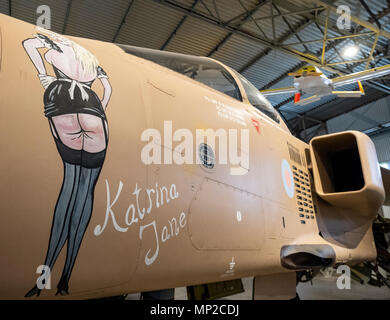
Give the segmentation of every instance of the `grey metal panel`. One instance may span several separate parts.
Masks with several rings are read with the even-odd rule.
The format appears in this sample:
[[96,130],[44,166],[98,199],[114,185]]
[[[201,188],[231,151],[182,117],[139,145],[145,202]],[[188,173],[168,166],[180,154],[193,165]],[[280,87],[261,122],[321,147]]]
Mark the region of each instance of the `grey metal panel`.
[[98,0],[89,0],[77,1],[73,0],[70,12],[68,23],[66,30],[66,34],[101,40],[111,42],[129,4],[130,0],[118,0],[114,1]]
[[218,60],[232,68],[238,70],[242,68],[246,63],[254,58],[259,52],[263,51],[266,47],[254,41],[242,38],[236,35],[232,35],[229,40],[222,45],[211,57]]
[[183,16],[182,14],[168,8],[153,1],[142,1],[136,0],[132,7],[118,37],[116,42],[131,45],[156,49],[160,49],[161,47],[173,31]]
[[364,115],[375,122],[375,123],[382,124],[386,123],[390,121],[390,96],[367,105],[361,108],[360,112],[366,114]]
[[[256,19],[256,23],[251,19],[243,25],[242,29],[249,32],[256,34],[264,38],[264,34],[269,39],[273,39],[273,30],[272,19],[263,19],[271,15],[271,5],[268,3],[252,16]],[[274,18],[275,34],[275,39],[279,38],[287,32],[291,32],[288,26],[281,17]],[[293,26],[298,24],[305,19],[296,15],[292,15],[287,18],[289,23]],[[273,7],[273,15],[279,14]],[[280,9],[281,12],[286,11],[281,8]],[[262,31],[259,30],[259,26],[260,27]]]
[[[241,0],[241,2],[245,8],[245,9],[241,6],[240,2],[236,0],[215,0],[215,7],[213,1],[214,0],[203,0],[199,1],[195,8],[198,11],[205,15],[210,15],[210,11],[215,18],[219,18],[223,21],[227,21],[240,14],[246,10],[250,10],[257,5],[259,1],[255,0]],[[191,0],[178,1],[187,3],[187,7],[191,6],[194,1]]]
[[[299,36],[303,42],[304,41],[319,40],[323,38],[323,34],[322,33],[313,22],[312,24],[310,24],[305,28],[299,32]],[[322,50],[322,42],[314,42],[316,43],[311,43],[307,45],[312,53],[319,52]],[[333,37],[337,36],[337,34],[330,30],[328,30],[328,37]],[[294,38],[293,41],[287,41],[285,42],[286,44],[295,42],[298,40]]]
[[[384,125],[388,126],[390,123],[390,96],[376,101],[354,110],[353,111],[334,118],[327,121],[328,132],[331,133],[339,132],[349,130],[363,131],[374,128],[378,129],[380,125]],[[384,133],[372,136],[372,139],[377,147],[378,158],[380,162],[386,161],[390,161],[390,130]],[[311,133],[316,128],[310,128],[303,133],[303,135]]]
[[171,51],[186,54],[206,56],[222,39],[226,36],[227,32],[216,27],[208,25],[203,22],[198,20],[191,17],[189,17],[183,24],[176,35],[169,44],[166,48],[167,51]]
[[[349,6],[351,9],[351,14],[352,14],[358,17],[367,21],[370,17],[366,10],[362,7],[358,1],[354,0],[339,0],[334,3],[334,6],[345,5]],[[367,1],[366,2],[369,7],[374,14],[376,14],[381,11],[385,8],[387,8],[387,1],[385,0],[371,0]]]
[[354,130],[363,131],[377,126],[384,123],[390,122],[390,97],[386,97],[355,110],[351,112],[332,119],[327,122],[329,132],[338,132],[346,130]]
[[306,130],[301,133],[301,137],[305,139],[305,141],[309,141],[311,136],[312,137],[315,133],[315,136],[325,135],[326,133],[323,127],[320,126],[322,125],[316,125]]
[[[47,5],[50,7],[51,15],[51,30],[58,32],[62,32],[62,26],[65,16],[66,9],[67,5],[67,1],[48,0],[43,3],[39,0],[32,0],[28,1],[22,0],[12,0],[12,17],[23,20],[30,23],[35,24],[37,23],[37,19],[39,15],[37,11],[38,6],[43,5]],[[2,2],[6,2],[5,0]]]
[[379,162],[385,162],[390,161],[390,132],[388,132],[381,135],[375,136],[372,139],[375,145]]
[[284,73],[297,64],[299,60],[286,54],[282,53],[278,51],[272,51],[260,60],[249,68],[244,72],[244,76],[254,83],[256,87],[260,88],[267,84],[282,73]]
[[8,16],[9,12],[9,2],[7,1],[2,0],[4,1],[0,1],[0,13],[7,14]]

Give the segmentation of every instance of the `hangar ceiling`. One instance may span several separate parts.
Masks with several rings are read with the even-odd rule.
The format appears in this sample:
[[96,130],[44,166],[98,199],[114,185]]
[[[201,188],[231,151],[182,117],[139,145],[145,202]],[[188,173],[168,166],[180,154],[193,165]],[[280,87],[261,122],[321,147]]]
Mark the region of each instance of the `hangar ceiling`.
[[[239,71],[261,90],[292,85],[292,79],[286,75],[308,64],[319,66],[329,78],[390,63],[390,0],[225,0],[118,0],[114,1],[96,0],[42,0],[1,0],[0,12],[32,23],[36,23],[38,6],[44,4],[51,8],[52,18],[52,30],[60,33],[112,42],[189,54],[212,57]],[[390,94],[390,77],[365,82],[366,95],[360,99],[328,97],[304,106],[294,106],[291,94],[270,97],[270,101],[287,121],[292,132],[303,139],[308,137],[301,132],[311,128],[326,128],[326,121],[376,101]],[[336,12],[338,5],[347,5],[351,11],[351,24],[349,29],[341,29],[336,25],[340,15]],[[344,48],[352,44],[358,45],[360,50],[357,56],[347,62],[341,53]],[[358,85],[350,84],[340,90],[355,90]],[[378,130],[383,130],[381,123],[377,123]]]

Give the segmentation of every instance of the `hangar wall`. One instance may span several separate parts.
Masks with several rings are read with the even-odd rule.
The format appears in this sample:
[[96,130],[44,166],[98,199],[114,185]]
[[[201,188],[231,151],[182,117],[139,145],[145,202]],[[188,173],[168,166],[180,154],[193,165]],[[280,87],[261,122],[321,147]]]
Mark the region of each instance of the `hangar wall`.
[[[329,120],[326,123],[329,133],[333,133],[348,130],[357,130],[368,134],[373,141],[375,145],[379,162],[384,165],[386,162],[390,170],[390,96],[388,96],[357,109]],[[311,128],[302,134],[302,137],[310,137],[319,128],[317,127]],[[386,218],[390,218],[390,207],[383,206],[383,211]],[[327,133],[323,130],[319,130],[316,135],[321,135]]]
[[[378,156],[378,160],[382,163],[386,163],[387,164],[387,168],[390,169],[390,131],[387,131],[387,132],[371,137],[375,144]],[[383,211],[384,215],[386,218],[390,218],[390,206],[383,206]]]
[[371,137],[376,147],[379,162],[390,162],[390,130],[388,131]]
[[390,122],[390,96],[389,96],[371,103],[347,113],[341,115],[327,121],[327,125],[329,133],[337,132],[347,130],[355,130],[362,131],[367,134],[372,134],[378,129],[378,126],[383,125]]

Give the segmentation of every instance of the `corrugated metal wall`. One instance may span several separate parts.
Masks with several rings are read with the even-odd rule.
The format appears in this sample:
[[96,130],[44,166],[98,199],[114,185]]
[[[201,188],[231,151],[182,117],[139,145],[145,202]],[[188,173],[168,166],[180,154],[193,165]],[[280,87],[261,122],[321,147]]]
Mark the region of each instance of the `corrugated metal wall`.
[[[327,124],[330,133],[348,130],[356,130],[361,131],[368,130],[377,126],[385,124],[390,122],[390,96],[377,101],[328,121]],[[379,162],[390,161],[390,131],[380,134],[371,137],[376,147]]]
[[[389,162],[390,160],[390,132],[385,133],[371,138],[372,139],[375,145],[378,157],[378,161],[381,162]],[[383,211],[384,217],[389,218],[390,220],[390,206],[383,206]]]
[[328,121],[327,124],[329,132],[330,133],[338,132],[348,130],[355,130],[362,131],[370,129],[382,124],[384,124],[390,121],[390,96],[389,96],[369,104],[363,107],[356,109],[351,112],[339,116]]
[[[342,132],[340,131],[353,130],[364,131],[384,124],[387,126],[390,122],[390,96],[385,98],[384,98],[348,113],[339,116],[328,121],[327,120],[327,125],[329,133]],[[390,131],[388,131],[383,133],[372,136],[371,137],[375,145],[379,162],[390,162]],[[383,206],[383,213],[385,217],[390,219],[390,206]],[[319,127],[317,126],[306,130],[301,137],[305,138],[305,134],[309,136]],[[322,130],[317,132],[317,135],[324,134],[326,133]]]
[[376,147],[379,162],[386,162],[390,161],[390,132],[386,132],[386,133],[376,136],[372,137],[372,139]]
[[[378,129],[381,125],[386,127],[390,127],[390,96],[389,96],[357,109],[329,120],[326,122],[329,133],[334,133],[349,130],[366,131],[368,134],[374,128]],[[381,134],[370,136],[376,146],[379,162],[390,161],[390,130]],[[311,128],[302,133],[302,137],[308,136],[310,137],[319,126]],[[326,134],[322,129],[321,131],[317,131],[317,135]]]

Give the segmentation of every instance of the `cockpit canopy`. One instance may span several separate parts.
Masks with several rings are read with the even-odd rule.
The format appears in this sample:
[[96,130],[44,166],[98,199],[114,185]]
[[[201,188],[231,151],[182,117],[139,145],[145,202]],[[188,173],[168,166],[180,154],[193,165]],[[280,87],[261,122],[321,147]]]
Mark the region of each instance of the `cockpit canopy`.
[[[240,89],[231,73],[220,64],[208,58],[181,54],[163,51],[136,47],[125,45],[117,45],[128,53],[153,62],[177,72],[206,85],[239,101],[243,101]],[[265,97],[261,94],[257,88],[244,77],[237,72],[234,72],[241,82],[250,103],[256,108],[275,122],[280,123],[280,117],[276,111]]]

